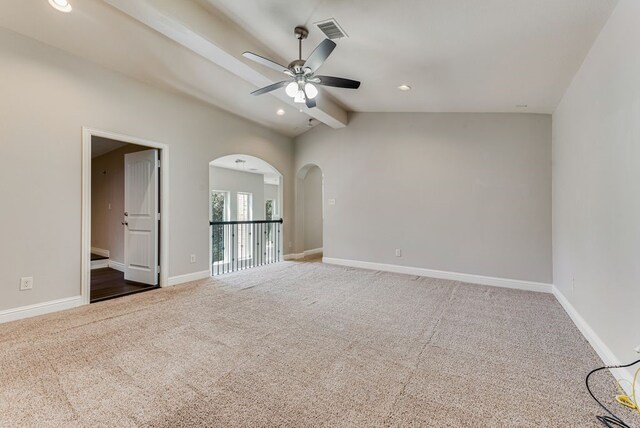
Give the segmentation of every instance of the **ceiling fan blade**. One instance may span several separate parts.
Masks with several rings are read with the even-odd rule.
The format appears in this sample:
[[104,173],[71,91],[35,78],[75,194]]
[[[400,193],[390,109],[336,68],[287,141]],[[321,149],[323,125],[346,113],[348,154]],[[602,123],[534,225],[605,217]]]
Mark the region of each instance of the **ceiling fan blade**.
[[318,84],[321,85],[341,88],[354,89],[358,89],[361,83],[358,81],[342,78],[330,76],[314,76],[319,80]]
[[244,57],[262,65],[270,68],[276,71],[280,72],[284,72],[288,70],[288,68],[275,62],[271,60],[251,52],[244,52],[243,55]]
[[273,91],[282,87],[283,87],[289,83],[289,81],[281,81],[268,86],[262,88],[255,91],[251,92],[251,95],[260,95]]
[[310,99],[307,95],[306,89],[303,88],[303,90],[305,97],[305,103],[308,108],[312,108],[316,107],[316,102],[314,99]]
[[329,39],[326,39],[321,42],[311,54],[307,60],[304,65],[305,68],[309,68],[312,73],[319,69],[335,48],[336,47],[336,43]]

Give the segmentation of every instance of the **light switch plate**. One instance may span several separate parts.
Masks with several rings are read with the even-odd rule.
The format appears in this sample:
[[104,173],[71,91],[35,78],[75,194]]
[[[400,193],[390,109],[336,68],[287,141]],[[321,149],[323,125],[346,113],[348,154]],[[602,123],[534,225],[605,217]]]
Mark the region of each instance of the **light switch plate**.
[[336,200],[334,199],[328,199],[328,204],[330,205],[334,205],[336,204]]

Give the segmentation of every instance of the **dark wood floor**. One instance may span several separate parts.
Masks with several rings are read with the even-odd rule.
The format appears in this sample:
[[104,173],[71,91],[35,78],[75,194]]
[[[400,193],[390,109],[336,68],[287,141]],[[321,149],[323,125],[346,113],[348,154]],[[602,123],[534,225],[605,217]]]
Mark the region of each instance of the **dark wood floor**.
[[148,290],[153,289],[158,287],[125,280],[122,272],[109,268],[95,269],[91,271],[91,291],[90,300],[92,303],[113,298]]

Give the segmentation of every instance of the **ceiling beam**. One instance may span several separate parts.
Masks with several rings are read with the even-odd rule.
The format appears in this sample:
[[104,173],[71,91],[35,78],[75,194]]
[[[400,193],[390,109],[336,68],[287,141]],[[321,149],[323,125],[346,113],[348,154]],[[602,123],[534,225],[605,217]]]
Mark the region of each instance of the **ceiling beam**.
[[[254,39],[224,16],[217,16],[207,11],[193,1],[158,0],[102,0],[107,3],[172,40],[223,68],[258,88],[272,84],[277,80],[270,77],[265,73],[257,71],[243,60],[240,53],[248,50],[258,53],[266,51]],[[317,107],[309,110],[304,104],[297,104],[282,91],[272,91],[271,95],[333,128],[342,128],[348,124],[348,113],[327,95],[321,95],[316,99]],[[269,52],[270,57],[279,60],[273,54]],[[287,61],[282,61],[286,66]]]

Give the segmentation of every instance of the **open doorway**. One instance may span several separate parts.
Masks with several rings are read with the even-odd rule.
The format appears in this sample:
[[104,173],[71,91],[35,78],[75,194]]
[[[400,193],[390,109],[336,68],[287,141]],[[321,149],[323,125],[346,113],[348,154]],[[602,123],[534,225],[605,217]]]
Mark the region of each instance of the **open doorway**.
[[297,175],[298,184],[297,198],[298,196],[300,228],[299,232],[302,238],[302,253],[296,258],[313,259],[321,259],[323,255],[323,231],[324,215],[323,196],[324,190],[322,170],[317,165],[309,164],[300,169]]
[[218,158],[210,163],[210,183],[209,187],[210,207],[210,234],[211,274],[218,275],[280,261],[282,256],[282,175],[272,166],[263,160],[252,156],[238,154]]
[[164,235],[166,228],[160,215],[167,209],[166,192],[166,174],[161,160],[167,157],[165,146],[132,138],[96,131],[85,130],[83,141],[83,266],[82,293],[84,303],[92,303],[156,288],[166,283],[166,275],[162,268],[166,256]]

